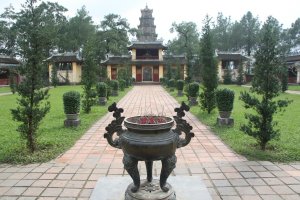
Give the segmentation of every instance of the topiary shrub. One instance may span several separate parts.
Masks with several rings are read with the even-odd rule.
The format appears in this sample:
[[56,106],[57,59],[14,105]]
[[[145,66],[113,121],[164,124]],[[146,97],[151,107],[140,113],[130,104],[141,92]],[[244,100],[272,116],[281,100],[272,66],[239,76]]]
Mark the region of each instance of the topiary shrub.
[[112,94],[110,95],[114,96],[118,96],[119,82],[118,80],[111,80],[110,83],[111,88],[112,92],[111,90]]
[[235,94],[234,91],[226,88],[222,89],[218,89],[216,92],[216,100],[217,106],[219,111],[232,111],[233,107],[234,99]]
[[199,83],[195,82],[191,83],[190,82],[188,89],[188,93],[189,97],[197,97],[199,93]]
[[79,113],[80,109],[80,93],[76,91],[70,91],[63,94],[63,100],[64,110],[65,114],[75,114]]
[[166,84],[166,79],[167,78],[163,77],[161,78],[160,79],[160,83],[165,86]]
[[178,90],[182,91],[184,87],[184,80],[177,80],[177,86],[176,84],[177,90]]
[[126,86],[126,81],[124,79],[120,79],[119,82],[119,87],[121,91],[125,91],[124,90]]
[[107,90],[108,88],[106,83],[104,82],[98,82],[96,86],[97,93],[98,97],[107,97]]
[[171,79],[169,80],[168,81],[168,86],[172,89],[174,89],[176,81],[175,83],[175,79]]

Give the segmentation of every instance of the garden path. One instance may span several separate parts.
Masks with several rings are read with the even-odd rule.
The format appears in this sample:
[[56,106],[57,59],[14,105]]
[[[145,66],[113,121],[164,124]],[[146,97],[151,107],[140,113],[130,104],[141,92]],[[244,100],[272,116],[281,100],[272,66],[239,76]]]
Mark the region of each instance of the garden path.
[[[232,200],[239,199],[300,199],[300,163],[284,164],[265,161],[249,161],[234,152],[227,146],[192,114],[188,113],[185,118],[192,125],[195,136],[189,145],[176,151],[177,165],[171,176],[197,176],[201,177],[208,189],[213,199],[228,199]],[[22,166],[0,165],[0,199],[80,199],[84,200],[89,198],[98,179],[104,176],[128,176],[122,165],[122,151],[109,146],[103,136],[106,127],[112,119],[112,114],[108,113],[92,126],[72,148],[56,159],[47,163]],[[136,86],[118,103],[118,107],[124,108],[123,116],[127,117],[150,113],[163,113],[168,116],[175,115],[174,108],[179,106],[175,99],[168,94],[160,85],[147,85],[143,86]],[[159,175],[161,166],[159,162],[154,162],[154,175]],[[143,163],[139,163],[141,174],[145,176],[145,168]]]

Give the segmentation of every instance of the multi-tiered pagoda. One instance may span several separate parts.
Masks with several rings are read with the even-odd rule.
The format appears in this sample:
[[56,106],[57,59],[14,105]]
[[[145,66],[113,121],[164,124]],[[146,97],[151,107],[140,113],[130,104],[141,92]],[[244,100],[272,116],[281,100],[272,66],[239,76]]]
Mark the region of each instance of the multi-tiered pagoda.
[[132,76],[138,82],[159,82],[160,78],[164,77],[167,71],[165,66],[169,65],[175,68],[179,67],[181,70],[182,80],[184,77],[184,73],[186,66],[186,61],[184,56],[164,56],[164,51],[168,48],[163,45],[163,41],[157,40],[156,27],[154,23],[154,17],[152,16],[153,10],[147,7],[141,10],[140,25],[138,26],[137,41],[133,41],[128,48],[129,51],[131,51],[131,56],[117,56],[109,55],[103,63],[107,66],[108,77],[111,79],[118,79],[118,71],[123,68],[128,64],[131,66]]

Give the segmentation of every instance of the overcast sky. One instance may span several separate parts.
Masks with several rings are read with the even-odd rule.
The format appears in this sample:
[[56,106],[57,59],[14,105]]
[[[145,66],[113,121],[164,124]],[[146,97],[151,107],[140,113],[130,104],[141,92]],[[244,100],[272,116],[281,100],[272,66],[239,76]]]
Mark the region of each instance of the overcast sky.
[[[251,11],[253,15],[258,17],[263,23],[270,14],[282,23],[285,28],[290,26],[298,18],[300,18],[300,0],[216,0],[182,0],[178,1],[172,0],[58,0],[48,0],[54,2],[58,2],[69,10],[66,14],[69,17],[73,17],[78,9],[85,5],[96,25],[104,18],[102,17],[110,13],[118,14],[127,19],[131,27],[137,27],[141,14],[140,10],[144,8],[147,4],[150,9],[153,9],[153,15],[155,19],[156,31],[158,34],[158,38],[162,38],[166,41],[176,36],[169,32],[172,22],[192,21],[197,23],[199,31],[202,26],[202,21],[207,14],[215,19],[218,13],[221,12],[226,16],[231,16],[231,20],[240,20],[243,15],[248,11]],[[0,13],[4,12],[4,8],[12,4],[17,10],[20,9],[20,4],[25,2],[25,0],[0,0]]]

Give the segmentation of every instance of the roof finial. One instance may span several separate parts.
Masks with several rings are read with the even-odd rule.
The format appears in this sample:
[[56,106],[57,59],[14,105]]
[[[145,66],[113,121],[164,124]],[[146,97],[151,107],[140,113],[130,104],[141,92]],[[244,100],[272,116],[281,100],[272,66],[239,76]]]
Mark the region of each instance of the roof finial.
[[146,9],[148,9],[148,6],[146,2]]

